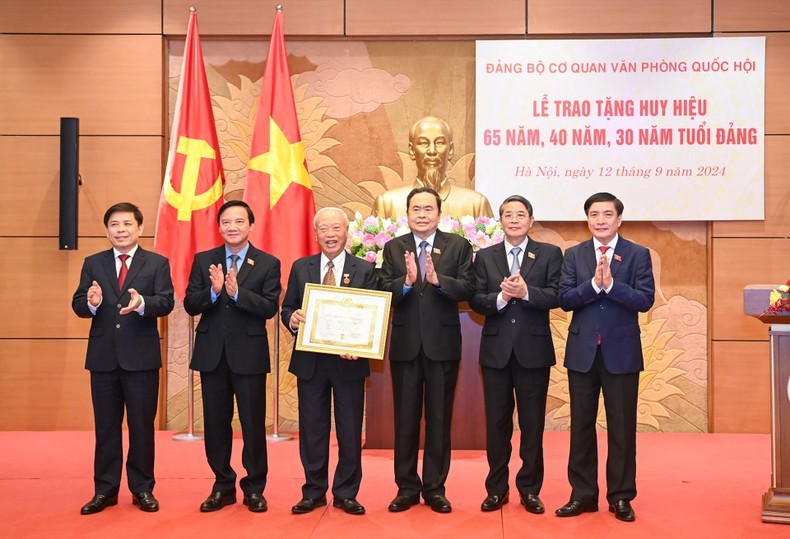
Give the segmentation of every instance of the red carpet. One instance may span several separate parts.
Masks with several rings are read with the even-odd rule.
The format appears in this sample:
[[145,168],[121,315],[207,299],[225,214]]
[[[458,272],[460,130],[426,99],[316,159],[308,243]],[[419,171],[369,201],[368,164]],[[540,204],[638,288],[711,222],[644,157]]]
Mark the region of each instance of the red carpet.
[[[638,434],[638,496],[633,504],[638,519],[633,523],[620,523],[608,511],[602,494],[600,512],[569,519],[556,518],[552,511],[566,502],[570,491],[566,477],[568,433],[547,431],[545,439],[546,477],[541,497],[547,508],[546,515],[528,515],[515,499],[500,512],[483,513],[478,509],[485,495],[483,483],[487,467],[483,451],[455,451],[446,490],[454,511],[448,515],[438,515],[422,504],[398,515],[387,512],[387,505],[396,492],[391,450],[364,451],[363,480],[359,500],[367,509],[366,516],[350,516],[330,506],[308,515],[292,516],[289,509],[301,496],[302,473],[296,440],[269,444],[270,472],[266,493],[270,509],[265,514],[252,514],[240,503],[211,514],[201,514],[197,509],[212,487],[212,477],[204,456],[202,442],[174,442],[170,432],[158,432],[156,471],[158,481],[155,492],[163,508],[156,514],[144,514],[131,504],[131,494],[122,486],[119,505],[96,515],[80,516],[78,508],[92,496],[92,461],[93,433],[89,432],[0,432],[0,537],[16,538],[33,537],[247,537],[365,539],[428,537],[432,538],[611,537],[661,538],[665,537],[766,538],[790,537],[790,526],[760,522],[760,501],[771,480],[769,435],[683,434]],[[243,474],[240,462],[241,439],[234,440],[234,468]]]

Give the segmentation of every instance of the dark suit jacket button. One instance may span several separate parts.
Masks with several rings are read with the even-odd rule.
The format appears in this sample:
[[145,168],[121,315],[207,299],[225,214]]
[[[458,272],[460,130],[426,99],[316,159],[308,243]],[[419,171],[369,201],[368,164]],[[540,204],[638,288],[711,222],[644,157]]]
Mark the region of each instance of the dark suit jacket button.
[[515,319],[511,319],[511,323],[516,323],[516,320]]
[[230,308],[230,304],[226,304],[226,309],[229,309]]
[[120,324],[116,324],[116,328],[119,329],[121,328],[121,325]]
[[117,308],[119,308],[119,309],[123,307],[122,304],[118,303],[120,304],[117,304]]
[[603,310],[604,309],[604,305],[600,305],[600,309]]

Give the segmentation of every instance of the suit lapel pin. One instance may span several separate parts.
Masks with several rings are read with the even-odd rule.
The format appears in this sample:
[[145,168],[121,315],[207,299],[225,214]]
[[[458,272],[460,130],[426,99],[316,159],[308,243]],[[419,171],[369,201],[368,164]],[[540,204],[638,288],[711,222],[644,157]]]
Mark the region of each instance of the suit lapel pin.
[[433,251],[434,254],[439,255],[441,254],[441,249],[437,248],[434,247],[432,251]]
[[343,279],[343,284],[347,285],[350,283],[350,279],[349,275],[351,274],[344,274]]
[[252,266],[256,265],[255,264],[255,263],[252,259],[248,258],[247,261],[248,264]]
[[620,255],[616,254],[615,253],[613,257],[616,261],[620,262],[622,261],[622,257]]
[[533,259],[533,261],[536,257],[534,253],[532,252],[528,252],[527,254],[528,258]]

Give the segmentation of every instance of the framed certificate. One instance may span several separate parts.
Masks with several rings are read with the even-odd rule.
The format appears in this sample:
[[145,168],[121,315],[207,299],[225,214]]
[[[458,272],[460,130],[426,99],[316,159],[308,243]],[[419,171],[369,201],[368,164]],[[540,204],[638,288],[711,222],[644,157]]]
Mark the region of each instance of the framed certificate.
[[297,338],[296,350],[333,354],[348,354],[371,359],[383,359],[385,349],[391,298],[390,292],[344,287],[329,286],[307,283],[305,287],[302,309],[307,320],[300,327]]

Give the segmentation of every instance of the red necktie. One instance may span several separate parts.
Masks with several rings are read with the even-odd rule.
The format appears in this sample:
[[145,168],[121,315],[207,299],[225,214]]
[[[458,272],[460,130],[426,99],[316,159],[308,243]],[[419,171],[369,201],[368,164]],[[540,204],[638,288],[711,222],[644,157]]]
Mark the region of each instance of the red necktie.
[[[598,247],[601,252],[602,256],[606,256],[606,252],[612,247],[602,245],[602,246]],[[600,334],[598,335],[597,344],[600,345],[601,343],[601,338]]]
[[126,261],[131,257],[127,254],[122,254],[117,257],[121,260],[121,265],[120,270],[118,276],[118,286],[121,290],[124,282],[128,272]]

